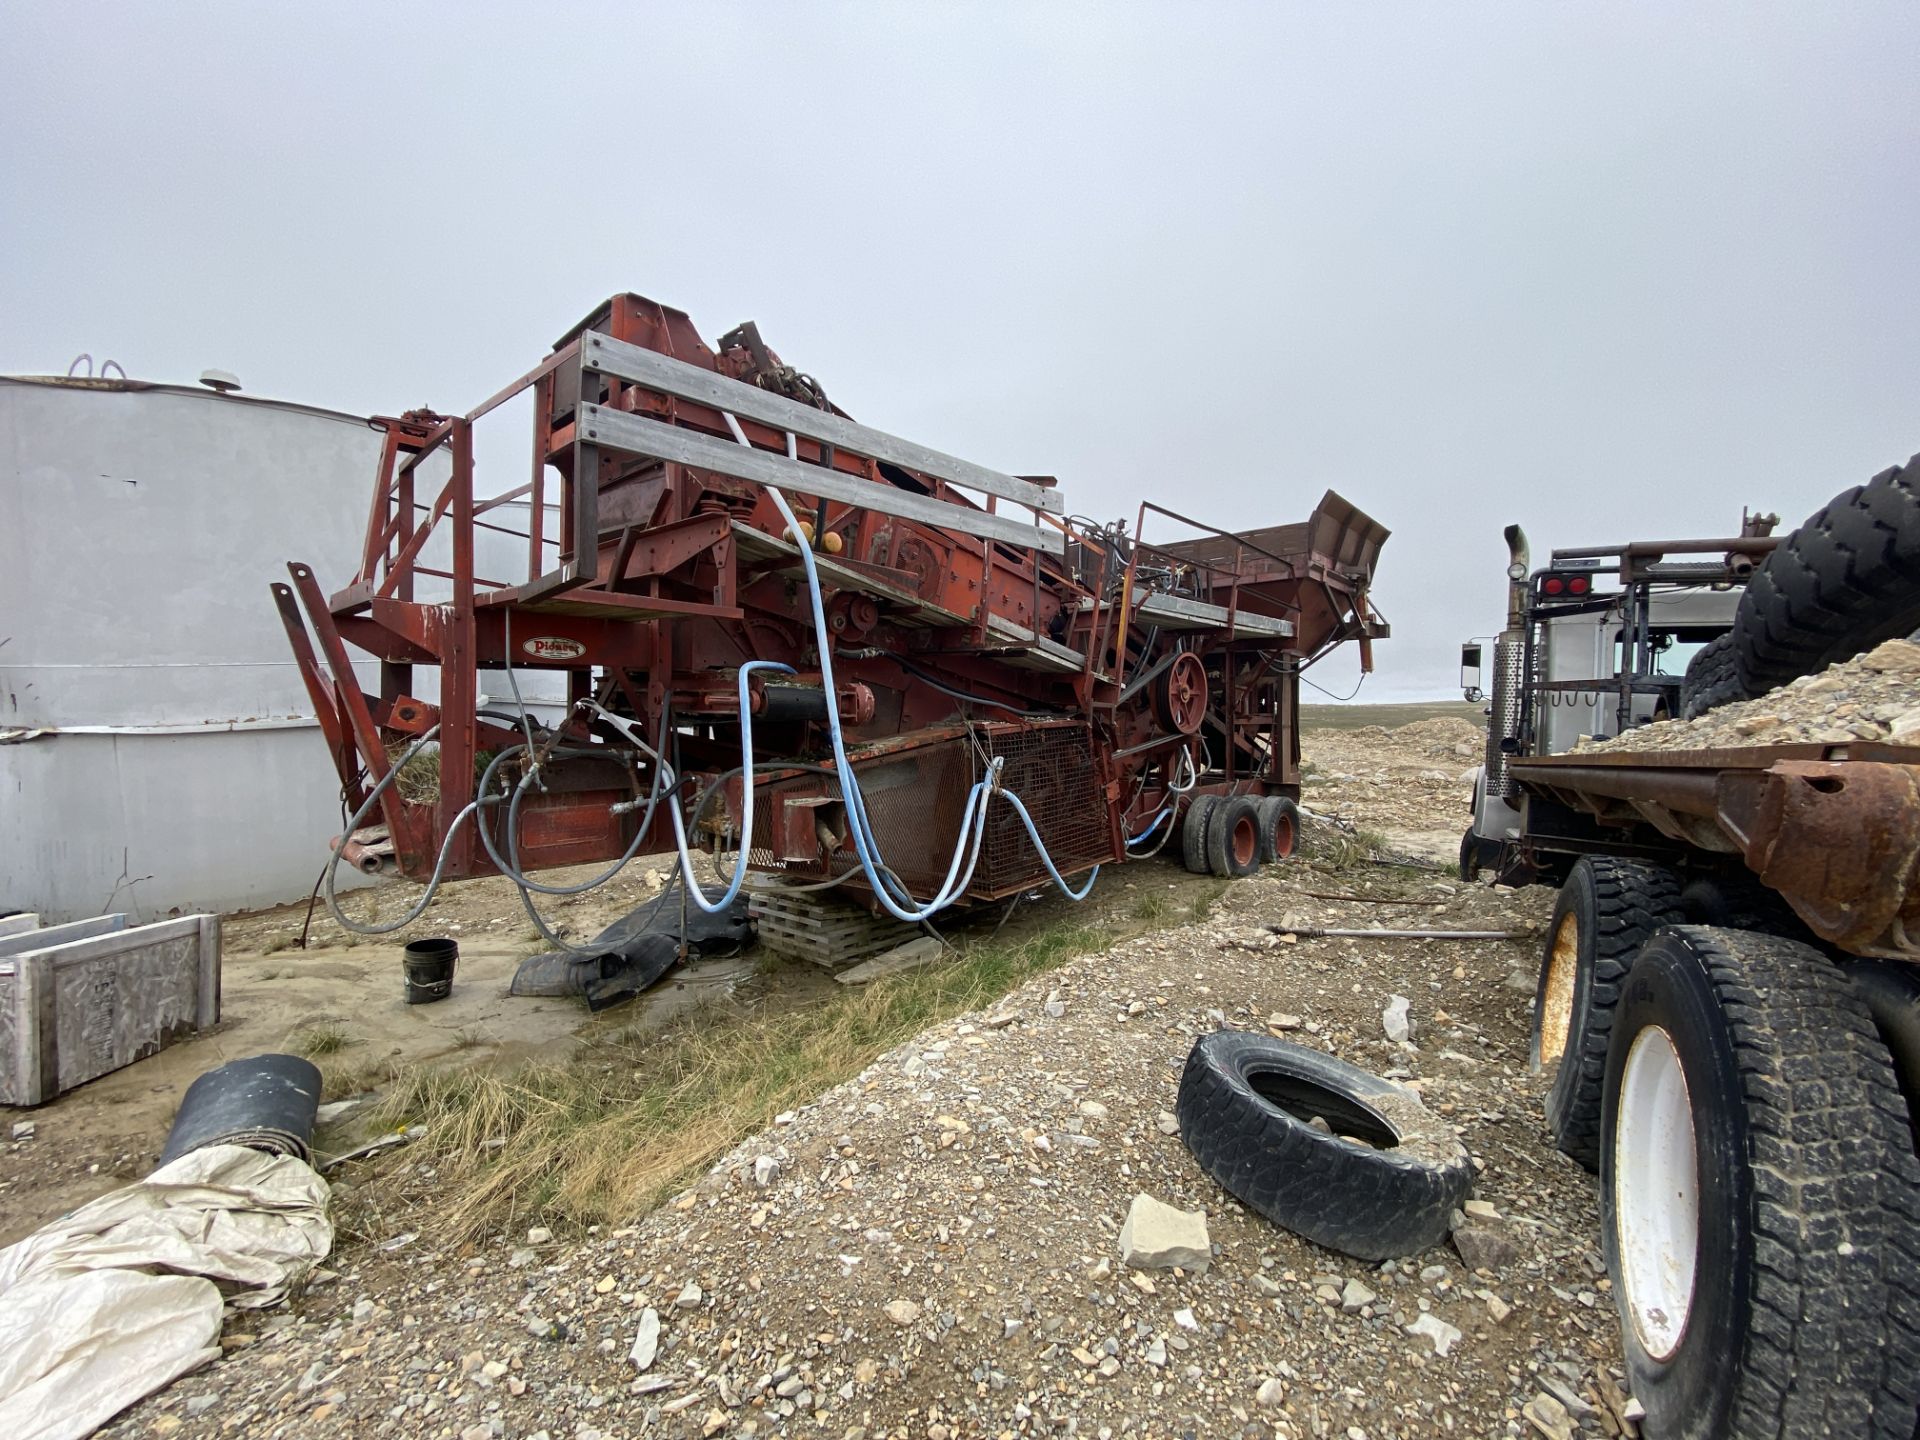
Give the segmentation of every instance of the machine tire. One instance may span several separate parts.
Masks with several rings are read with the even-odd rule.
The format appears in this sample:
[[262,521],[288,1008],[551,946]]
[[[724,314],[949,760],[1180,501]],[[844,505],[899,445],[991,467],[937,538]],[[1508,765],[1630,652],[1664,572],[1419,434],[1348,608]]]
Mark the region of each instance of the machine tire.
[[1547,930],[1533,1012],[1529,1060],[1533,1068],[1551,1076],[1543,1107],[1555,1146],[1592,1172],[1600,1166],[1602,1089],[1612,1024],[1621,986],[1642,946],[1663,926],[1683,922],[1678,878],[1663,866],[1590,855],[1576,862],[1562,887]]
[[1221,797],[1207,816],[1205,831],[1205,853],[1210,873],[1223,878],[1244,878],[1258,872],[1261,858],[1259,818],[1254,798],[1246,796]]
[[1618,1008],[1606,1071],[1601,1203],[1603,1246],[1619,1313],[1631,1392],[1645,1408],[1644,1434],[1693,1440],[1738,1436],[1869,1435],[1912,1440],[1920,1392],[1920,1299],[1908,1289],[1920,1266],[1920,1165],[1911,1152],[1906,1109],[1869,1011],[1841,972],[1819,952],[1794,940],[1690,925],[1663,930],[1636,962]]
[[[1235,1197],[1270,1220],[1330,1249],[1371,1261],[1419,1253],[1445,1238],[1451,1214],[1468,1196],[1473,1170],[1451,1127],[1404,1090],[1332,1055],[1269,1037],[1219,1030],[1198,1039],[1188,1056],[1175,1107],[1182,1139],[1208,1174]],[[1365,1144],[1310,1125],[1316,1115],[1337,1132],[1361,1136]]]
[[1182,823],[1181,846],[1183,863],[1186,870],[1196,874],[1210,874],[1207,861],[1206,838],[1208,817],[1220,798],[1214,795],[1201,795],[1192,800],[1188,806]]
[[1289,858],[1297,845],[1300,821],[1297,803],[1285,796],[1268,796],[1256,801],[1260,838],[1259,858],[1262,863],[1272,863]]
[[1722,704],[1746,698],[1735,653],[1732,631],[1713,639],[1695,655],[1686,668],[1680,691],[1680,719],[1694,719]]
[[1891,469],[1835,497],[1772,552],[1750,578],[1736,613],[1734,644],[1743,685],[1755,696],[1920,628],[1920,455],[1903,467]]

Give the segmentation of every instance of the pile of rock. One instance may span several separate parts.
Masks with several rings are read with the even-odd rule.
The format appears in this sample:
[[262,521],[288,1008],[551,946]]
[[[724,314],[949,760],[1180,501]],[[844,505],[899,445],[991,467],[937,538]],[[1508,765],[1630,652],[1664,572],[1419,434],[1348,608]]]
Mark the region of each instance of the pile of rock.
[[1768,746],[1795,743],[1841,743],[1871,741],[1920,746],[1920,644],[1897,638],[1814,676],[1806,676],[1757,699],[1724,705],[1692,721],[1658,721],[1607,742],[1581,742],[1577,751],[1632,752]]

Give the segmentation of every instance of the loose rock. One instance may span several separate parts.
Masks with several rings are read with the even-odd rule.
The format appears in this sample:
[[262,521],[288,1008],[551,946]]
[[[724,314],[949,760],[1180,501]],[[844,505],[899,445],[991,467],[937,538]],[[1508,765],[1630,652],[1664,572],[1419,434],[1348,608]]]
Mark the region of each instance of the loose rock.
[[660,1317],[655,1309],[650,1307],[643,1310],[629,1354],[629,1359],[638,1371],[644,1372],[651,1366],[657,1354],[661,1329]]
[[1405,1328],[1409,1334],[1428,1337],[1432,1340],[1435,1352],[1442,1357],[1447,1356],[1452,1346],[1463,1337],[1460,1330],[1429,1312],[1425,1312]]
[[1118,1239],[1123,1262],[1138,1269],[1184,1269],[1203,1273],[1211,1263],[1211,1246],[1204,1213],[1181,1211],[1142,1192],[1135,1195]]

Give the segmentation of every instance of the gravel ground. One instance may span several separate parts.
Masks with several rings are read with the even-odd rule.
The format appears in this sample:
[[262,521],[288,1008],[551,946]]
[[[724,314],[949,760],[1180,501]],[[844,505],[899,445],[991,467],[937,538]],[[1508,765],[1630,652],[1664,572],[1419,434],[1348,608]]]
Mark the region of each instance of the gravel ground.
[[1920,646],[1904,638],[1886,641],[1872,651],[1793,682],[1757,699],[1720,706],[1693,721],[1663,721],[1639,727],[1611,741],[1580,744],[1578,751],[1634,752],[1765,746],[1792,743],[1846,743],[1858,740],[1920,745]]
[[[1373,925],[1381,915],[1461,928],[1541,926],[1551,893],[1461,887],[1425,872],[1371,868],[1335,877],[1298,864],[1232,886],[1206,922],[1141,938],[1046,974],[989,1009],[930,1030],[734,1151],[691,1191],[631,1227],[559,1240],[538,1229],[462,1251],[437,1245],[429,1212],[408,1232],[345,1251],[286,1312],[230,1321],[225,1358],[125,1415],[108,1434],[593,1438],[805,1434],[867,1439],[1015,1435],[1365,1436],[1575,1434],[1555,1394],[1582,1413],[1618,1371],[1614,1317],[1598,1254],[1593,1182],[1544,1142],[1536,1082],[1524,1068],[1534,942],[1290,941],[1267,925]],[[1245,1213],[1198,1169],[1170,1127],[1179,1069],[1195,1036],[1223,1025],[1282,1034],[1409,1082],[1458,1129],[1480,1171],[1473,1204],[1487,1268],[1472,1274],[1452,1244],[1381,1266],[1346,1259]],[[1203,1274],[1133,1271],[1121,1262],[1117,1234],[1136,1193],[1207,1215],[1214,1257]],[[1411,1000],[1412,1040],[1389,1042],[1381,1017],[1393,993]],[[642,1372],[629,1355],[649,1311],[659,1319],[658,1353]],[[1313,898],[1361,888],[1409,907]],[[1141,865],[1123,883],[1154,885],[1154,868]]]

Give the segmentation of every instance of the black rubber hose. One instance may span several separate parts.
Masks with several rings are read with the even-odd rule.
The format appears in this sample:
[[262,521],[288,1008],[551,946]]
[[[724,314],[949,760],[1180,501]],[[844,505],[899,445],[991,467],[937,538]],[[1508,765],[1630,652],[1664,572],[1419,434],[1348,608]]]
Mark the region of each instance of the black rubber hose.
[[169,1132],[159,1163],[163,1166],[191,1152],[217,1144],[238,1144],[312,1163],[311,1143],[322,1089],[321,1073],[310,1061],[293,1055],[268,1054],[230,1062],[200,1076],[189,1086]]

